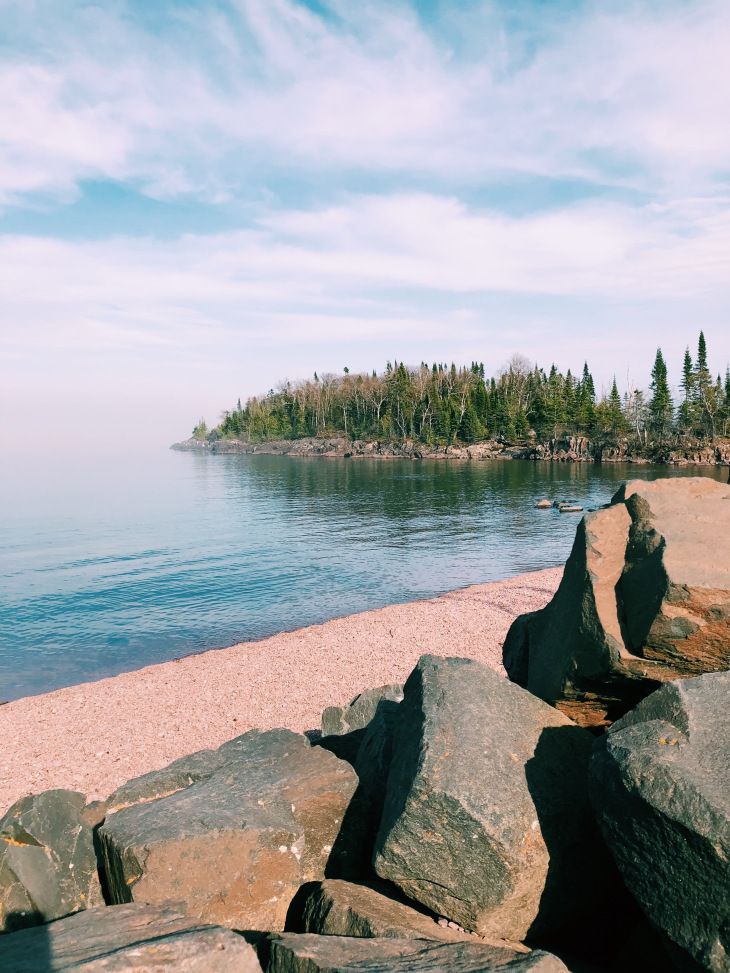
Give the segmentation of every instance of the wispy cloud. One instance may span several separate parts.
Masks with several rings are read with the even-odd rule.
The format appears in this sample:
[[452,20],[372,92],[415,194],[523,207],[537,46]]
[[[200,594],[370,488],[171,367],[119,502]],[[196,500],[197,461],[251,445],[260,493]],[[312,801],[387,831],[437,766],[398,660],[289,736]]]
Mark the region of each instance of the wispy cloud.
[[405,4],[332,4],[333,16],[325,18],[290,0],[242,0],[198,7],[161,3],[153,26],[124,3],[106,7],[39,0],[17,14],[0,77],[4,94],[0,126],[5,146],[0,192],[6,201],[37,191],[66,193],[85,178],[131,179],[154,195],[202,194],[215,200],[252,192],[251,176],[266,183],[266,173],[305,168],[330,171],[382,171],[478,181],[528,174],[628,185],[648,191],[693,185],[712,186],[728,176],[726,160],[730,151],[730,69],[726,55],[730,10],[724,2],[612,5],[610,12],[590,7],[554,22],[553,6],[535,5],[529,55],[522,27],[508,31],[496,5],[476,6],[468,17],[456,11],[434,29]]
[[[6,366],[14,368],[13,388],[33,400],[37,383],[105,381],[124,400],[134,369],[136,395],[145,370],[165,366],[170,389],[177,370],[179,399],[194,397],[192,375],[205,385],[200,398],[218,405],[287,373],[341,359],[372,368],[384,353],[415,359],[428,352],[493,358],[518,348],[538,358],[596,355],[599,375],[622,367],[632,349],[644,355],[661,339],[673,355],[702,323],[714,334],[721,363],[730,355],[726,324],[730,295],[730,6],[721,0],[515,5],[500,1],[419,6],[409,3],[331,1],[310,6],[296,0],[220,0],[215,4],[123,0],[99,5],[77,0],[0,1],[0,327]],[[102,200],[92,240],[75,231],[71,201],[85,201],[91,182],[120,185],[142,200],[139,233],[106,234]],[[152,197],[173,209],[194,202],[209,213],[226,214],[226,232],[206,233],[193,212],[181,235],[154,235],[144,223],[144,199]],[[23,232],[22,214],[32,210],[58,213],[52,236]],[[14,229],[3,234],[3,213]]]

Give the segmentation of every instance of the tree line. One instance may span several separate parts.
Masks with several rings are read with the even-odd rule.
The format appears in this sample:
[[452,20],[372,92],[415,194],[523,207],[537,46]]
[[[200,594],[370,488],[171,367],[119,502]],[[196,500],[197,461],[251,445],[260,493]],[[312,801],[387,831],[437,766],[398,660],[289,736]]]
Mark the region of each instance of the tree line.
[[460,367],[439,363],[408,367],[402,362],[389,362],[383,373],[351,374],[346,367],[341,375],[325,374],[294,383],[286,382],[261,397],[253,397],[224,413],[221,423],[210,432],[202,419],[192,433],[197,438],[238,438],[249,442],[340,435],[354,439],[413,440],[428,444],[471,443],[488,438],[523,439],[533,435],[542,441],[569,434],[614,439],[630,436],[643,444],[683,439],[713,439],[730,431],[730,369],[714,378],[709,370],[706,338],[700,332],[695,359],[687,348],[683,362],[679,401],[673,401],[663,351],[657,350],[648,394],[637,388],[620,393],[615,376],[609,391],[599,397],[587,362],[579,375],[559,371],[553,363],[548,371],[517,355],[494,377],[486,377],[482,362]]

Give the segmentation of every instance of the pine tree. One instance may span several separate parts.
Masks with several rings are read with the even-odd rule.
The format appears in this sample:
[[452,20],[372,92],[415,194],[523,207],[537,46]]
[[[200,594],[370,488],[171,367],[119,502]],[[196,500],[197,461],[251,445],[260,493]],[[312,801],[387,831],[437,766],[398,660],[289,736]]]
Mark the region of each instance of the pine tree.
[[576,391],[576,419],[583,432],[591,432],[595,425],[595,385],[586,361],[584,364],[582,376]]
[[468,444],[478,441],[483,435],[483,430],[475,409],[470,401],[466,407],[459,426],[458,436],[461,441]]
[[706,341],[702,330],[698,340],[698,352],[695,373],[694,397],[696,418],[701,425],[703,432],[714,435],[715,415],[717,409],[712,378],[709,370],[708,363]]
[[682,379],[680,384],[683,391],[683,400],[679,407],[678,414],[679,421],[683,431],[687,432],[692,426],[694,419],[694,410],[693,406],[695,383],[695,374],[692,360],[688,346],[685,351],[682,370]]
[[622,430],[624,422],[624,417],[621,399],[617,385],[616,378],[614,375],[611,391],[608,402],[608,415],[611,426],[612,434],[617,435]]
[[651,383],[652,397],[649,405],[650,425],[653,431],[663,440],[671,425],[673,414],[673,406],[668,382],[667,369],[661,348],[657,348],[654,366],[651,375]]

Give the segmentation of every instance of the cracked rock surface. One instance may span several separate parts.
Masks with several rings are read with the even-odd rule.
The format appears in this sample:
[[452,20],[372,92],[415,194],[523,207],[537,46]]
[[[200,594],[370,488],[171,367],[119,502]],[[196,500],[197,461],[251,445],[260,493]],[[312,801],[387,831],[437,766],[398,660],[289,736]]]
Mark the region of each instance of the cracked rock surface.
[[99,833],[113,902],[159,903],[169,900],[183,902],[186,912],[204,920],[239,929],[264,930],[283,929],[289,903],[302,883],[322,878],[357,783],[357,776],[350,766],[322,748],[312,747],[304,736],[283,729],[265,732],[251,731],[227,743],[211,754],[194,756],[131,783],[112,796],[112,805],[125,805],[108,816]]
[[363,939],[343,937],[285,933],[272,941],[269,973],[370,973],[442,973],[447,970],[453,973],[488,973],[501,970],[511,973],[567,973],[567,969],[558,958],[549,953],[537,950],[526,954],[481,944],[466,942],[444,943],[413,939]]

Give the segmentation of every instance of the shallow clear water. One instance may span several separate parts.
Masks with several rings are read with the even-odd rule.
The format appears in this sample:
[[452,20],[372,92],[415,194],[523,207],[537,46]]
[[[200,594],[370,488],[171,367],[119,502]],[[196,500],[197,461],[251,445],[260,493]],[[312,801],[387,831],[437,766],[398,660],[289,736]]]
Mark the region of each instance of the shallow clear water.
[[[668,475],[668,469],[501,461],[481,463],[309,459],[260,456],[216,456],[162,451],[160,455],[93,460],[83,456],[37,457],[4,469],[0,492],[0,701],[112,674],[204,649],[260,637],[337,616],[563,563],[572,543],[578,516],[533,509],[537,497],[576,499],[587,507],[607,502],[624,478]],[[725,471],[685,470],[673,474],[700,473],[724,479]]]

